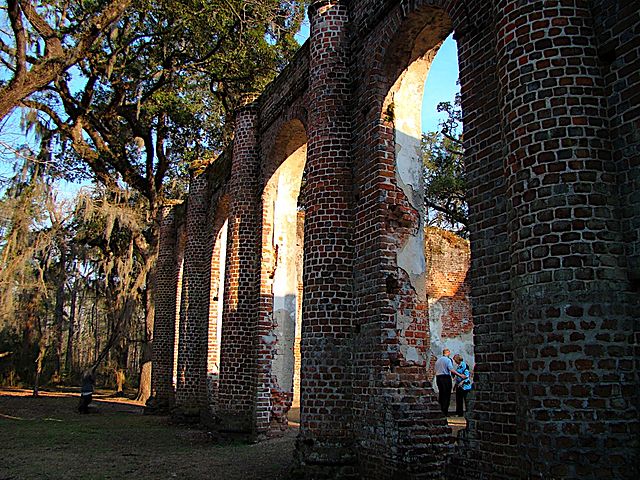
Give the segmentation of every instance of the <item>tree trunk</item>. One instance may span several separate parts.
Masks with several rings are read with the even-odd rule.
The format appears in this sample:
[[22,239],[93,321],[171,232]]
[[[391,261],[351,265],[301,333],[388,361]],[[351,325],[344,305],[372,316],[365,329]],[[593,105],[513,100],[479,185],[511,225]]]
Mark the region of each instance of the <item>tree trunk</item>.
[[121,366],[117,366],[115,369],[116,391],[116,396],[120,397],[124,397],[124,385],[126,380],[126,376],[125,371]]
[[56,302],[54,311],[55,339],[54,338],[56,352],[54,370],[52,380],[59,383],[61,375],[63,336],[64,311],[65,299],[66,267],[66,251],[64,245],[59,245],[60,251],[60,259],[58,275],[56,279],[57,283],[56,290]]
[[0,120],[8,114],[25,99],[33,93],[41,89],[52,82],[58,75],[63,73],[66,68],[63,62],[52,62],[47,65],[40,65],[34,68],[20,81],[15,81],[11,82],[5,87],[0,90]]
[[91,315],[92,321],[92,325],[94,332],[94,341],[93,362],[96,363],[97,361],[100,349],[99,337],[98,314],[97,307],[98,300],[98,296],[99,292],[97,282],[96,284]]
[[143,296],[145,312],[145,333],[141,347],[140,370],[139,386],[136,400],[146,403],[152,393],[151,388],[151,376],[153,353],[153,336],[155,312],[156,261],[158,253],[159,237],[160,232],[159,221],[160,210],[156,205],[152,205],[151,212],[153,223],[151,238],[149,248],[149,255],[146,261],[147,267],[146,288],[144,289]]
[[47,347],[44,339],[40,339],[39,346],[38,356],[36,360],[36,367],[34,380],[33,395],[36,398],[39,394],[39,387],[40,377],[42,372],[44,360],[46,353]]
[[145,335],[141,346],[140,369],[139,386],[136,401],[146,402],[151,395],[151,382],[153,329],[155,309],[153,299],[153,294],[151,290],[155,285],[155,263],[147,274],[147,287],[144,292],[145,312]]
[[71,294],[69,323],[65,364],[65,375],[69,376],[72,370],[73,356],[75,337],[76,306],[77,298],[77,287],[75,283]]
[[124,385],[126,381],[126,374],[129,352],[129,342],[121,335],[114,349],[115,364],[114,368],[115,374],[116,392],[116,396],[124,396]]

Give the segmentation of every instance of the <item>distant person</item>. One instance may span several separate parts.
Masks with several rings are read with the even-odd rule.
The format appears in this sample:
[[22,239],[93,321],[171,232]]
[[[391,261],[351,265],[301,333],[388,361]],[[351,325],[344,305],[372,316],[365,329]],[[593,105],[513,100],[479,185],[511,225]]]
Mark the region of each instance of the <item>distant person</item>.
[[447,416],[451,397],[453,383],[452,382],[452,376],[463,377],[456,370],[450,356],[451,353],[449,349],[444,349],[441,357],[436,362],[435,366],[436,380],[436,384],[438,388],[438,397],[440,406],[443,413]]
[[89,413],[89,405],[92,401],[92,396],[94,391],[94,387],[95,379],[93,371],[89,370],[83,374],[80,396],[80,400],[78,410],[81,413]]
[[454,360],[457,365],[456,371],[458,374],[455,379],[455,384],[454,388],[456,395],[456,415],[460,417],[464,416],[464,411],[468,410],[467,405],[467,394],[472,388],[472,384],[470,376],[470,372],[468,366],[461,355],[458,354],[454,355]]

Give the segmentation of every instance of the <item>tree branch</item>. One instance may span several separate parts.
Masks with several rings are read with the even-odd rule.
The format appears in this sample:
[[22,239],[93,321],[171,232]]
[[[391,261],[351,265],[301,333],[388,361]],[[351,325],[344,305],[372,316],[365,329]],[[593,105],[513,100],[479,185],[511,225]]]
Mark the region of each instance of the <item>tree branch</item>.
[[57,57],[63,54],[62,44],[55,31],[51,27],[36,11],[31,2],[23,0],[19,0],[21,9],[30,23],[42,38],[44,39],[47,50],[45,54],[45,58],[50,57]]
[[468,226],[468,222],[466,218],[458,213],[457,211],[444,207],[429,200],[425,198],[425,205],[429,208],[431,208],[450,217],[456,223],[462,224],[466,227]]
[[443,129],[441,132],[443,136],[449,140],[453,143],[459,146],[463,146],[463,142],[459,139],[454,137],[447,133],[447,131]]
[[[16,58],[16,50],[8,45],[0,38],[0,51],[12,58]],[[31,64],[35,64],[40,60],[35,57],[26,54],[25,58],[26,62]],[[11,65],[4,60],[3,61],[14,73],[16,69],[16,65]]]
[[[55,36],[50,36],[54,30],[23,0],[8,0],[8,14],[16,41],[16,64],[15,75],[8,85],[0,88],[0,119],[4,118],[19,103],[33,93],[45,87],[59,77],[62,73],[85,57],[99,37],[107,31],[108,27],[121,16],[132,0],[114,0],[108,3],[104,10],[84,25],[78,25],[78,29],[82,32],[77,38],[75,46],[65,50],[62,46],[58,47],[60,40]],[[19,2],[25,5],[24,13],[29,16],[35,28],[41,32],[47,43],[47,51],[45,56],[27,72],[26,63],[27,42]]]
[[55,111],[49,106],[45,104],[32,100],[24,100],[20,103],[25,107],[40,111],[48,115],[51,119],[61,131],[65,131],[66,125]]
[[26,36],[22,19],[22,14],[17,0],[8,0],[8,14],[16,43],[16,59],[15,76],[11,83],[20,82],[26,74]]

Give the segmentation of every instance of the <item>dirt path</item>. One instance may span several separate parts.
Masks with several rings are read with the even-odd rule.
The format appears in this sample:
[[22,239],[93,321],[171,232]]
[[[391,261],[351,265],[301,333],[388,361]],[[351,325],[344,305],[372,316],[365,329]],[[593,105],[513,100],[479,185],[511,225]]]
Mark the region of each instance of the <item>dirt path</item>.
[[293,456],[296,428],[291,428],[281,437],[254,444],[222,442],[205,430],[170,424],[167,417],[142,415],[142,406],[136,402],[99,395],[94,396],[96,413],[82,416],[75,411],[78,400],[77,394],[44,392],[37,398],[30,396],[30,391],[0,389],[0,480],[64,479],[173,479],[276,480],[286,478]]

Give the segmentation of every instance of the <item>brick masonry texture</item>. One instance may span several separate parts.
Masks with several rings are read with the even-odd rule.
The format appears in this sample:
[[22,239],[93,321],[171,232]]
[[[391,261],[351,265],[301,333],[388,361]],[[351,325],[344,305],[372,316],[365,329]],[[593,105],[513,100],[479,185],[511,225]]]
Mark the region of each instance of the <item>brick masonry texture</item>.
[[186,210],[186,221],[187,239],[185,247],[179,327],[176,391],[176,408],[174,413],[198,418],[207,412],[200,412],[201,406],[206,405],[207,392],[206,387],[209,314],[209,300],[211,288],[211,251],[212,243],[208,236],[212,233],[207,222],[208,205],[208,193],[206,177],[200,176],[191,180]]
[[257,109],[250,104],[237,114],[229,192],[232,192],[229,211],[226,268],[225,280],[219,380],[217,406],[223,429],[231,431],[255,431],[257,420],[254,414],[257,402],[256,359],[260,266],[260,253],[259,176],[259,160],[257,138]]
[[[640,478],[639,438],[640,292],[640,2],[604,0],[326,0],[310,2],[311,39],[259,99],[236,114],[234,147],[193,182],[185,213],[163,211],[156,299],[153,388],[156,400],[172,405],[192,405],[217,417],[222,429],[245,432],[260,438],[280,432],[293,396],[294,361],[287,360],[299,346],[301,424],[296,449],[296,468],[302,478],[429,479],[472,474],[482,479],[545,478]],[[467,272],[450,262],[437,270],[450,272],[452,296],[429,279],[439,241],[427,241],[426,264],[422,254],[423,224],[419,164],[410,151],[419,143],[414,104],[431,61],[450,32],[458,43],[468,187],[471,262]],[[274,305],[281,225],[276,225],[277,173],[306,145],[306,161],[299,202],[304,211],[304,256],[292,252],[287,266],[303,264],[301,279],[286,293],[293,298],[302,290],[301,327],[294,332],[299,342],[287,340]],[[474,381],[467,428],[455,439],[435,400],[429,370],[434,352],[444,343],[473,329]],[[472,314],[449,303],[448,312],[474,321],[442,322],[439,338],[433,330],[439,300],[463,293],[471,298]],[[215,241],[228,217],[224,297],[215,294],[221,249]],[[176,389],[171,385],[175,351],[178,355]],[[217,311],[222,308],[222,336],[217,338]],[[184,249],[184,278],[180,287],[180,252]],[[219,377],[214,363],[220,351]]]
[[181,266],[178,257],[179,240],[178,225],[182,207],[164,207],[160,212],[160,239],[158,260],[156,265],[155,310],[153,337],[153,348],[152,395],[154,406],[164,410],[173,405],[175,398],[173,383],[176,320],[179,310],[178,291],[181,287],[179,279]]

